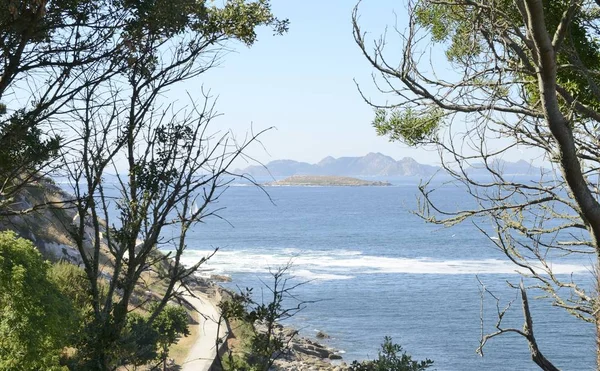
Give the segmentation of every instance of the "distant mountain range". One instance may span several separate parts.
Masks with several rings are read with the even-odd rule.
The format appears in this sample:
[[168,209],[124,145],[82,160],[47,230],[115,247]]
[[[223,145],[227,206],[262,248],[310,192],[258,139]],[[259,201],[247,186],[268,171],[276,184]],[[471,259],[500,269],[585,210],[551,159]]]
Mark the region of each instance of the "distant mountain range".
[[[364,177],[419,177],[426,178],[431,176],[441,168],[419,163],[409,156],[397,161],[393,158],[380,153],[370,153],[361,157],[344,157],[336,158],[329,156],[314,164],[289,160],[274,160],[264,166],[256,165],[250,166],[244,169],[237,169],[236,173],[242,173],[257,177],[286,177],[296,175],[318,175]],[[519,175],[527,175],[540,174],[540,169],[523,160],[514,163],[501,160],[495,160],[493,168],[501,170],[504,174]],[[475,165],[467,171],[472,175],[484,175],[488,173],[482,165]]]
[[[520,160],[516,162],[510,162],[499,159],[493,159],[489,164],[490,168],[501,173],[506,176],[507,175],[539,175],[543,172],[547,172],[549,170],[534,166],[529,162],[524,160]],[[489,175],[489,171],[483,163],[478,163],[466,169],[467,173],[473,176],[485,175]]]
[[265,167],[256,165],[237,171],[251,175],[255,177],[270,176],[317,175],[368,177],[404,176],[427,177],[433,175],[439,168],[435,166],[420,164],[412,158],[406,157],[398,161],[395,160],[391,157],[378,153],[370,153],[365,156],[359,157],[346,157],[334,158],[330,156],[325,158],[316,164],[312,164],[290,160],[276,160],[268,163]]

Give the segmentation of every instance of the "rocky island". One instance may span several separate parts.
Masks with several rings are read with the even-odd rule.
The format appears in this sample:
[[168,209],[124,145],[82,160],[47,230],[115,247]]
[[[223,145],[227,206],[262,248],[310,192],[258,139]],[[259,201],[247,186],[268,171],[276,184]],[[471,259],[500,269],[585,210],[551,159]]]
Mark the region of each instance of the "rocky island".
[[295,175],[284,179],[264,184],[267,186],[390,186],[391,184],[386,181],[370,181],[351,177],[337,176]]

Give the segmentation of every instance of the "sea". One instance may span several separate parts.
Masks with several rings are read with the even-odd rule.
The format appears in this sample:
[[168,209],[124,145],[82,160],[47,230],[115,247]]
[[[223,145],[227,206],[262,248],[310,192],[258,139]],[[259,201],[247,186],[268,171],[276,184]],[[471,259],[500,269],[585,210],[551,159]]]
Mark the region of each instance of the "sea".
[[[435,370],[538,370],[531,358],[526,340],[512,332],[491,339],[484,348],[483,357],[476,353],[482,334],[495,332],[499,313],[503,312],[502,328],[523,328],[523,317],[518,293],[511,285],[519,284],[522,277],[495,244],[477,228],[490,232],[494,230],[490,220],[467,221],[449,228],[428,223],[417,215],[419,179],[410,178],[387,179],[393,185],[381,187],[315,187],[299,186],[259,187],[235,180],[209,209],[217,215],[208,217],[189,231],[184,263],[190,265],[218,250],[216,254],[201,266],[201,276],[222,275],[230,277],[232,282],[222,284],[233,290],[252,288],[256,302],[268,302],[273,271],[290,264],[286,277],[296,299],[283,303],[292,307],[304,301],[303,309],[282,323],[297,328],[302,336],[314,337],[320,330],[330,337],[319,341],[338,350],[346,363],[376,358],[385,336],[389,336],[416,360],[431,359]],[[579,320],[556,306],[539,291],[530,290],[529,295],[534,324],[534,333],[540,349],[549,360],[562,370],[595,370],[595,333],[593,325]],[[553,270],[561,278],[592,284],[594,262],[590,256],[566,256],[553,261]],[[434,197],[438,205],[448,210],[458,210],[476,206],[462,187],[444,184],[442,178]],[[525,279],[526,286],[533,283]],[[273,179],[256,179],[260,182]]]
[[[294,296],[307,303],[304,309],[283,323],[300,329],[301,335],[314,337],[319,330],[331,337],[322,341],[328,346],[338,349],[346,362],[376,358],[384,336],[389,336],[416,360],[432,358],[436,370],[536,370],[524,338],[510,333],[491,339],[484,348],[483,357],[476,353],[482,334],[495,332],[499,313],[511,304],[503,318],[502,327],[523,328],[523,319],[518,292],[507,283],[518,284],[522,278],[516,268],[474,224],[468,221],[450,228],[429,224],[414,213],[418,205],[418,180],[409,178],[387,179],[393,185],[386,187],[323,187],[289,186],[260,188],[243,183],[233,184],[212,208],[219,209],[218,217],[209,218],[190,232],[185,263],[192,264],[218,247],[218,252],[201,268],[204,275],[218,274],[232,277],[228,287],[235,290],[252,286],[256,301],[269,301],[268,285],[273,282],[269,272],[291,263],[289,274],[290,284],[304,283],[294,289]],[[558,367],[565,370],[595,370],[595,333],[593,325],[581,321],[557,307],[539,291],[531,290],[529,294],[534,321],[534,332],[541,351]],[[579,258],[565,257],[553,263],[553,269],[563,278],[571,278],[580,282],[592,282],[592,259],[584,256]],[[440,205],[450,210],[457,210],[472,205],[473,201],[461,187],[442,185],[434,196]],[[479,228],[492,232],[492,224],[480,219]]]

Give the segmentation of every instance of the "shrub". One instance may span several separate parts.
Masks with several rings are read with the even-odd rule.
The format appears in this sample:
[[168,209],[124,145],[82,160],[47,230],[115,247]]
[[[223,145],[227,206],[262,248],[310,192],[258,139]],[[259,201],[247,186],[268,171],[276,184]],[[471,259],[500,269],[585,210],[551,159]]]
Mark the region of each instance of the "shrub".
[[433,363],[433,361],[429,359],[422,361],[418,361],[412,360],[412,357],[404,351],[400,345],[392,342],[392,338],[386,336],[379,352],[378,359],[370,361],[365,361],[361,362],[355,361],[351,364],[350,369],[352,371],[422,371],[430,367]]
[[1,232],[0,237],[0,369],[21,370],[54,370],[61,369],[60,362],[61,352],[68,343],[73,327],[74,310],[71,300],[62,293],[56,283],[49,278],[50,264],[44,260],[39,252],[30,241],[18,237],[12,232]]

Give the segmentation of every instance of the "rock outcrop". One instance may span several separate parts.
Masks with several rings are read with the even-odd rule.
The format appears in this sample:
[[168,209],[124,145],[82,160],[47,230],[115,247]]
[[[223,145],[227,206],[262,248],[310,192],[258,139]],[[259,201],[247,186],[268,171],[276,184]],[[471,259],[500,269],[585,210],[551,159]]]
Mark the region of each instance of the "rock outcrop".
[[[285,343],[289,344],[288,351],[275,361],[274,370],[285,371],[314,371],[318,370],[331,371],[343,371],[348,369],[346,363],[342,362],[342,357],[337,351],[333,349],[308,338],[299,336],[297,330],[279,325],[275,330],[275,335],[281,337]],[[257,330],[261,330],[259,326]]]

